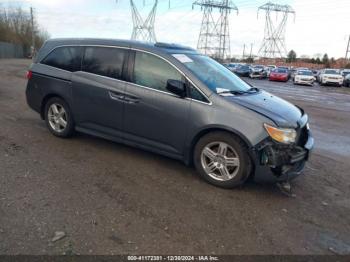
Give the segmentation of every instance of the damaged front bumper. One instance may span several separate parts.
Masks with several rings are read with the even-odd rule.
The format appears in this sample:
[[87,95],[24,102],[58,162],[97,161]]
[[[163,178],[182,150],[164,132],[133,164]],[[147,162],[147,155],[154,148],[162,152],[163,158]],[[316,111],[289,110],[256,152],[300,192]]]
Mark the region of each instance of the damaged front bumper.
[[259,182],[280,182],[289,181],[295,178],[301,174],[305,166],[305,164],[309,159],[314,146],[314,139],[309,128],[306,126],[299,131],[298,143],[293,145],[284,145],[276,143],[269,138],[265,140],[255,147],[254,152],[255,171],[254,177],[254,181]]

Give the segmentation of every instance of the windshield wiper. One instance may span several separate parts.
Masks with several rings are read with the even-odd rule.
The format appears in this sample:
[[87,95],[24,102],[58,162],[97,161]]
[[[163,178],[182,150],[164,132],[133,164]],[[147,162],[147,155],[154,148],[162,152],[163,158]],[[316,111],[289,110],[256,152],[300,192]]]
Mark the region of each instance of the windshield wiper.
[[224,94],[229,94],[238,95],[242,95],[248,93],[245,91],[239,91],[235,90],[237,91],[233,90],[226,90],[228,91],[223,91],[218,93],[219,95]]
[[241,95],[255,93],[260,91],[260,89],[253,87],[247,90],[248,91],[234,90],[228,90],[217,93],[220,95],[221,94],[226,94]]

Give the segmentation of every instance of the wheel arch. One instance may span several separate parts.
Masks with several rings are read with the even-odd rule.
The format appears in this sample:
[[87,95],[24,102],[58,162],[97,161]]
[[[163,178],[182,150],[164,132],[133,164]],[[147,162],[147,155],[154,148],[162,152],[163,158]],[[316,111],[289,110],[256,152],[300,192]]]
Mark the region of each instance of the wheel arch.
[[246,136],[237,130],[235,129],[223,126],[210,126],[200,130],[195,134],[191,140],[190,144],[187,151],[186,150],[185,158],[185,162],[188,166],[193,164],[193,156],[195,147],[199,140],[204,136],[210,133],[215,132],[225,132],[233,135],[237,137],[247,146],[248,150],[249,153],[253,147],[253,146]]
[[56,93],[51,93],[46,95],[45,95],[43,99],[42,100],[40,107],[40,115],[42,120],[45,120],[45,107],[48,101],[52,98],[56,97],[61,99],[67,103],[69,107],[68,101],[62,96]]

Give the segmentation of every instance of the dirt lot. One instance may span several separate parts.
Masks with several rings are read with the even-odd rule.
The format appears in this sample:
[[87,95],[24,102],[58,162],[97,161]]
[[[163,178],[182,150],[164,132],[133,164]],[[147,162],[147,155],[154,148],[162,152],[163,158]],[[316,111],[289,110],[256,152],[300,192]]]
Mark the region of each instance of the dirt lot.
[[[305,108],[310,116],[316,142],[315,152],[302,177],[293,182],[296,198],[289,198],[283,195],[272,185],[249,184],[240,189],[232,190],[222,190],[209,185],[198,178],[194,170],[178,162],[149,153],[81,134],[69,140],[58,139],[50,134],[37,114],[29,109],[25,100],[25,72],[30,60],[0,60],[0,254],[219,254],[350,254],[350,91],[344,89],[313,87],[295,87],[291,84],[281,84],[255,80],[254,84],[283,97]],[[67,236],[56,242],[51,241],[56,231],[63,231]]]

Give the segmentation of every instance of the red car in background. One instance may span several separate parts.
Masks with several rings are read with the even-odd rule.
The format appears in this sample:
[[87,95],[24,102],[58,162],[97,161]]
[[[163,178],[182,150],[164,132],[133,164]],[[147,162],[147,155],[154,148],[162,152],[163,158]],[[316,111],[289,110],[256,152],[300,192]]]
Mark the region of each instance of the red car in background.
[[289,78],[289,75],[288,70],[280,68],[278,68],[271,71],[269,78],[270,81],[278,81],[287,82]]

